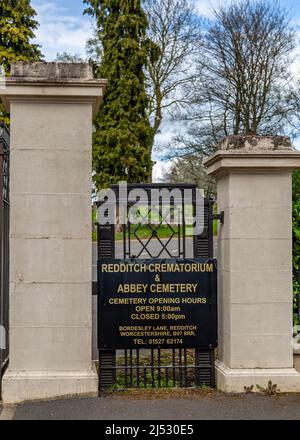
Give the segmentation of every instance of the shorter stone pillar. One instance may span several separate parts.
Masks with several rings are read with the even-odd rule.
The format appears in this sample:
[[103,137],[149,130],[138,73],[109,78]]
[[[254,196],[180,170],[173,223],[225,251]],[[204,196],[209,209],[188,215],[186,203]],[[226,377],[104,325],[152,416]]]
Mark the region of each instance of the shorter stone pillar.
[[270,380],[283,392],[300,392],[300,375],[293,367],[292,306],[292,198],[291,176],[293,169],[300,167],[300,152],[293,151],[289,138],[277,137],[258,137],[236,136],[227,138],[220,144],[217,153],[208,159],[205,164],[208,169],[208,173],[216,178],[218,189],[218,210],[225,213],[224,225],[220,225],[218,238],[219,304],[219,346],[216,367],[217,384],[219,389],[229,392],[243,392],[247,387],[259,385],[265,388]]

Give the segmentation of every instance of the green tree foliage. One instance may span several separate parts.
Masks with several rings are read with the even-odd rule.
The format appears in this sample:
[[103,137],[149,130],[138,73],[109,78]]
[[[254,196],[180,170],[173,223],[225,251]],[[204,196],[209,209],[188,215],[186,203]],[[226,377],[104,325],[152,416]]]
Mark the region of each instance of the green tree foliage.
[[[31,41],[34,37],[34,31],[38,28],[38,23],[35,19],[36,13],[34,9],[32,8],[30,0],[0,0],[0,64],[4,69],[6,75],[9,75],[11,63],[21,61],[36,61],[40,60],[42,56],[38,45],[32,43]],[[0,120],[4,121],[8,124],[8,114],[6,116],[1,104],[0,111]]]
[[299,320],[297,313],[297,298],[299,289],[298,274],[300,259],[300,169],[293,172],[293,236],[293,264],[294,284],[293,282],[294,290],[294,324],[300,325]]
[[84,11],[97,19],[97,30],[103,49],[103,56],[100,68],[96,73],[98,77],[102,77],[108,80],[108,85],[103,104],[98,115],[95,120],[95,129],[93,147],[94,180],[97,188],[103,188],[120,181],[135,182],[149,181],[151,168],[151,156],[149,146],[151,142],[151,128],[147,116],[148,99],[145,89],[145,78],[144,71],[147,61],[149,43],[146,37],[148,22],[139,0],[83,0],[89,7]]

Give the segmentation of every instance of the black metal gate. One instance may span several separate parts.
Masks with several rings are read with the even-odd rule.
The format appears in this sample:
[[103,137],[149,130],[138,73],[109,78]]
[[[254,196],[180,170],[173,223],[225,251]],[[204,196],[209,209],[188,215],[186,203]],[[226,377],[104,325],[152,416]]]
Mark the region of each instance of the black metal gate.
[[[215,355],[214,350],[182,349],[142,349],[109,350],[99,350],[99,385],[102,391],[113,387],[117,389],[159,387],[170,387],[215,386],[215,376],[214,369]],[[142,235],[143,219],[140,223],[132,225],[128,222],[119,235],[122,234],[122,250],[124,259],[141,258],[213,258],[214,254],[213,233],[213,220],[217,218],[222,221],[222,216],[213,215],[214,200],[205,198],[204,209],[204,232],[200,235],[194,235],[187,238],[185,220],[186,203],[192,203],[193,212],[196,212],[196,185],[148,184],[142,185],[128,185],[128,191],[139,188],[149,191],[155,189],[180,190],[182,197],[182,223],[175,226],[168,223],[164,226],[168,231],[168,237],[163,240],[160,236],[159,230],[164,219],[161,210],[159,213],[161,222],[154,226],[150,224],[147,225],[149,235],[146,240]],[[116,225],[104,225],[97,225],[98,246],[98,263],[101,259],[116,258]],[[192,202],[184,201],[185,190],[190,190],[192,194]],[[116,195],[117,203],[120,198],[118,185],[112,187]],[[155,241],[158,246],[152,247]]]
[[0,345],[0,399],[1,397],[1,379],[8,362],[9,349],[8,345],[9,305],[9,133],[7,129],[4,125],[0,125]]

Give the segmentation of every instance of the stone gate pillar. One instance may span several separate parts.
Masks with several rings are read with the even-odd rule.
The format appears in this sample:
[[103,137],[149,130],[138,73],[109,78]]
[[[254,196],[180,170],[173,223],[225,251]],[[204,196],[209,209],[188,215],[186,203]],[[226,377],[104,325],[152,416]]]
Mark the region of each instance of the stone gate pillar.
[[11,210],[10,233],[10,355],[9,368],[3,379],[3,398],[5,402],[16,402],[27,399],[38,399],[97,391],[97,376],[92,367],[91,356],[91,287],[92,283],[91,250],[91,169],[92,115],[97,111],[102,98],[105,81],[93,79],[91,67],[81,64],[30,63],[12,65],[11,76],[1,94],[1,98],[11,115]]
[[224,224],[220,226],[218,240],[219,300],[219,346],[216,370],[218,387],[223,391],[234,392],[243,392],[245,387],[253,385],[255,390],[257,384],[266,387],[269,379],[282,391],[300,391],[300,375],[293,367],[292,322],[292,215],[291,173],[293,169],[300,167],[300,152],[293,151],[289,139],[281,137],[252,137],[236,136],[227,138],[220,144],[218,152],[206,161],[208,173],[217,179],[218,191],[218,210],[226,212]]

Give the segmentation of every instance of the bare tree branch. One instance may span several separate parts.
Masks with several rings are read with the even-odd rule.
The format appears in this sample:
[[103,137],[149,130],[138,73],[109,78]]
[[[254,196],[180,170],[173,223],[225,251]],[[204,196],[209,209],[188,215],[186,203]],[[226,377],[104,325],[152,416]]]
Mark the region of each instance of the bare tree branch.
[[185,98],[181,91],[184,86],[191,82],[196,73],[192,63],[196,51],[195,48],[199,45],[200,35],[199,20],[195,14],[192,5],[193,3],[186,0],[144,0],[144,7],[148,17],[149,25],[149,37],[158,49],[157,56],[152,57],[149,62],[147,74],[148,78],[150,102],[149,111],[149,116],[153,130],[153,136],[152,149],[154,143],[155,137],[158,132],[164,117],[164,111],[178,105],[185,103]]
[[196,83],[187,88],[186,92],[190,97],[189,101],[191,105],[176,118],[185,120],[190,119],[193,112],[195,122],[191,124],[187,143],[180,139],[189,150],[194,139],[196,149],[210,154],[216,142],[225,135],[240,134],[278,134],[284,132],[293,112],[291,88],[292,80],[290,72],[291,56],[295,43],[295,32],[291,27],[285,10],[281,9],[276,1],[266,0],[243,0],[215,10],[213,18],[208,24],[208,28],[204,36],[198,63],[199,76]]

